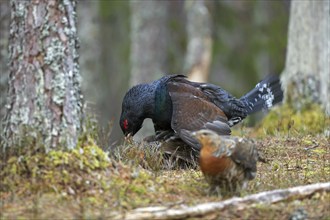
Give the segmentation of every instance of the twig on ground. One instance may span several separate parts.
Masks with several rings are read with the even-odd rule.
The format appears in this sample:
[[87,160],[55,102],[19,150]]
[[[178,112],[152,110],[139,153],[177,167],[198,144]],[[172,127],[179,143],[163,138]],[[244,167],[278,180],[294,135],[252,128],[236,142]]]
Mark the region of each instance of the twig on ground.
[[112,216],[116,219],[128,219],[126,220],[135,219],[133,220],[142,219],[180,219],[190,217],[204,216],[218,211],[230,206],[234,206],[238,208],[242,209],[249,205],[258,204],[269,204],[283,201],[288,200],[293,198],[296,199],[308,197],[318,192],[330,192],[330,182],[324,183],[319,183],[308,185],[299,186],[291,188],[274,190],[272,191],[267,191],[254,194],[241,198],[235,197],[224,201],[207,203],[196,205],[196,206],[172,209],[167,207],[151,207],[139,208],[128,212],[123,215]]

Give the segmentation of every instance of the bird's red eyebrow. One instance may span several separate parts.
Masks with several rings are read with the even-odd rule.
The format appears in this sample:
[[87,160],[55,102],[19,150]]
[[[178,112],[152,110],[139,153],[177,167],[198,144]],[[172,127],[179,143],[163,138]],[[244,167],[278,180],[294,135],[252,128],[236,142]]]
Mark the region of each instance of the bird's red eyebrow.
[[123,126],[126,131],[128,128],[128,120],[126,118],[123,122]]

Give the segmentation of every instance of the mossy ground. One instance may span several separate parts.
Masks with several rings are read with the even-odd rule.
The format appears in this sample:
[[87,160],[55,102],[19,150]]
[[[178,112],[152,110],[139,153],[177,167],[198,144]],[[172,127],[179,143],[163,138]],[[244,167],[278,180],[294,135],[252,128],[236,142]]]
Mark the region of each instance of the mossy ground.
[[[14,156],[1,160],[0,182],[1,202],[1,219],[51,219],[55,218],[68,219],[76,218],[99,219],[111,219],[116,215],[139,207],[156,206],[179,207],[226,199],[213,195],[208,194],[208,186],[201,173],[198,169],[188,169],[166,170],[161,169],[160,155],[150,150],[143,150],[145,146],[129,143],[125,143],[114,152],[108,154],[103,151],[94,140],[101,138],[90,134],[82,138],[77,149],[70,152],[52,151],[47,154],[40,152],[17,157]],[[329,139],[324,135],[325,126],[318,132],[309,132],[306,125],[301,132],[297,126],[293,132],[292,127],[286,130],[282,127],[275,128],[275,132],[266,133],[267,123],[271,125],[276,123],[266,121],[279,113],[273,112],[264,120],[263,125],[254,130],[239,128],[235,133],[258,137],[258,148],[267,159],[269,163],[258,163],[258,175],[241,194],[242,196],[262,191],[330,181],[330,148]],[[330,219],[330,193],[319,194],[300,200],[286,201],[270,205],[257,205],[242,209],[233,207],[211,215],[203,216],[203,219],[216,219],[220,217],[224,219],[288,219],[298,210],[302,210],[311,219]]]

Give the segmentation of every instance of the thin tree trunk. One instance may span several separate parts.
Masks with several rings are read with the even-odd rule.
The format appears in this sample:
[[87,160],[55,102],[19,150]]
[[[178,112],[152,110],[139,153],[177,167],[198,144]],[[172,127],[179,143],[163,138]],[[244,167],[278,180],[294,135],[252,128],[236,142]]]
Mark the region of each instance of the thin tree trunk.
[[[167,61],[168,26],[167,24],[168,20],[168,15],[169,1],[161,1],[145,0],[141,1],[137,0],[130,0],[131,18],[131,53],[130,57],[131,69],[130,87],[140,83],[149,82],[158,78],[159,78],[167,73],[166,63]],[[135,139],[141,139],[149,134],[153,133],[153,126],[151,120],[147,118],[144,122],[142,129],[135,135]]]
[[321,11],[320,23],[317,32],[320,36],[320,40],[316,42],[318,43],[318,48],[320,52],[320,56],[318,62],[318,67],[320,72],[321,84],[320,95],[322,104],[324,107],[328,116],[330,116],[330,1],[324,0],[320,6],[316,9]]
[[9,0],[3,0],[5,1],[0,1],[0,120],[4,117],[6,110],[5,112],[5,108],[7,97],[8,81],[9,77],[8,62],[8,42],[10,15],[10,7]]
[[300,109],[311,103],[320,103],[325,108],[328,115],[330,115],[330,104],[329,100],[330,88],[330,72],[329,68],[330,52],[330,2],[325,0],[317,1],[310,0],[306,1],[292,0],[291,4],[290,15],[288,44],[285,71],[282,75],[282,80],[285,91],[285,96],[286,102],[291,103],[295,109]]
[[72,0],[57,1],[53,0],[35,0],[29,1],[11,0],[11,17],[9,51],[10,56],[9,107],[5,120],[5,147],[12,147],[18,145],[23,138],[34,138],[43,142],[46,151],[59,146],[70,149],[75,147],[81,127],[82,103],[82,96],[80,90],[80,80],[77,49],[78,43],[76,25],[76,1]]
[[168,34],[167,27],[168,1],[154,1],[146,0],[142,1],[134,0],[130,0],[131,16],[131,78],[130,83],[132,86],[142,82],[150,81],[166,74],[167,46]]
[[203,82],[207,81],[209,73],[209,69],[211,61],[212,55],[212,48],[211,25],[210,15],[204,0],[190,0],[185,2],[185,7],[187,15],[187,30],[188,44],[186,57],[184,71],[188,75],[190,79],[194,81]]

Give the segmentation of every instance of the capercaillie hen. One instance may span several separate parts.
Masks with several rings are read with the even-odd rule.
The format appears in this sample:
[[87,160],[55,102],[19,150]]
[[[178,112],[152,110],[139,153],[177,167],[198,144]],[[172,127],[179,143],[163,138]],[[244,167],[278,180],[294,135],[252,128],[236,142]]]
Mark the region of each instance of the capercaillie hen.
[[203,129],[190,134],[200,142],[201,146],[199,161],[200,168],[210,186],[210,193],[214,194],[215,193],[222,195],[228,195],[238,193],[247,186],[247,182],[255,178],[257,167],[257,161],[262,159],[260,158],[254,141],[244,138],[229,136],[221,136],[211,130]]
[[283,93],[278,76],[269,76],[260,82],[250,91],[239,99],[235,97],[220,87],[213,84],[192,82],[182,75],[168,75],[150,83],[136,85],[129,90],[124,97],[122,104],[122,110],[120,118],[120,126],[125,136],[129,135],[133,136],[141,129],[144,118],[151,118],[153,122],[156,134],[152,140],[160,140],[164,141],[166,147],[165,152],[174,153],[186,160],[189,154],[193,157],[198,157],[200,149],[200,143],[191,136],[189,132],[204,129],[208,129],[213,131],[220,135],[230,135],[231,131],[230,127],[240,122],[249,115],[263,109],[268,109],[283,99]]

